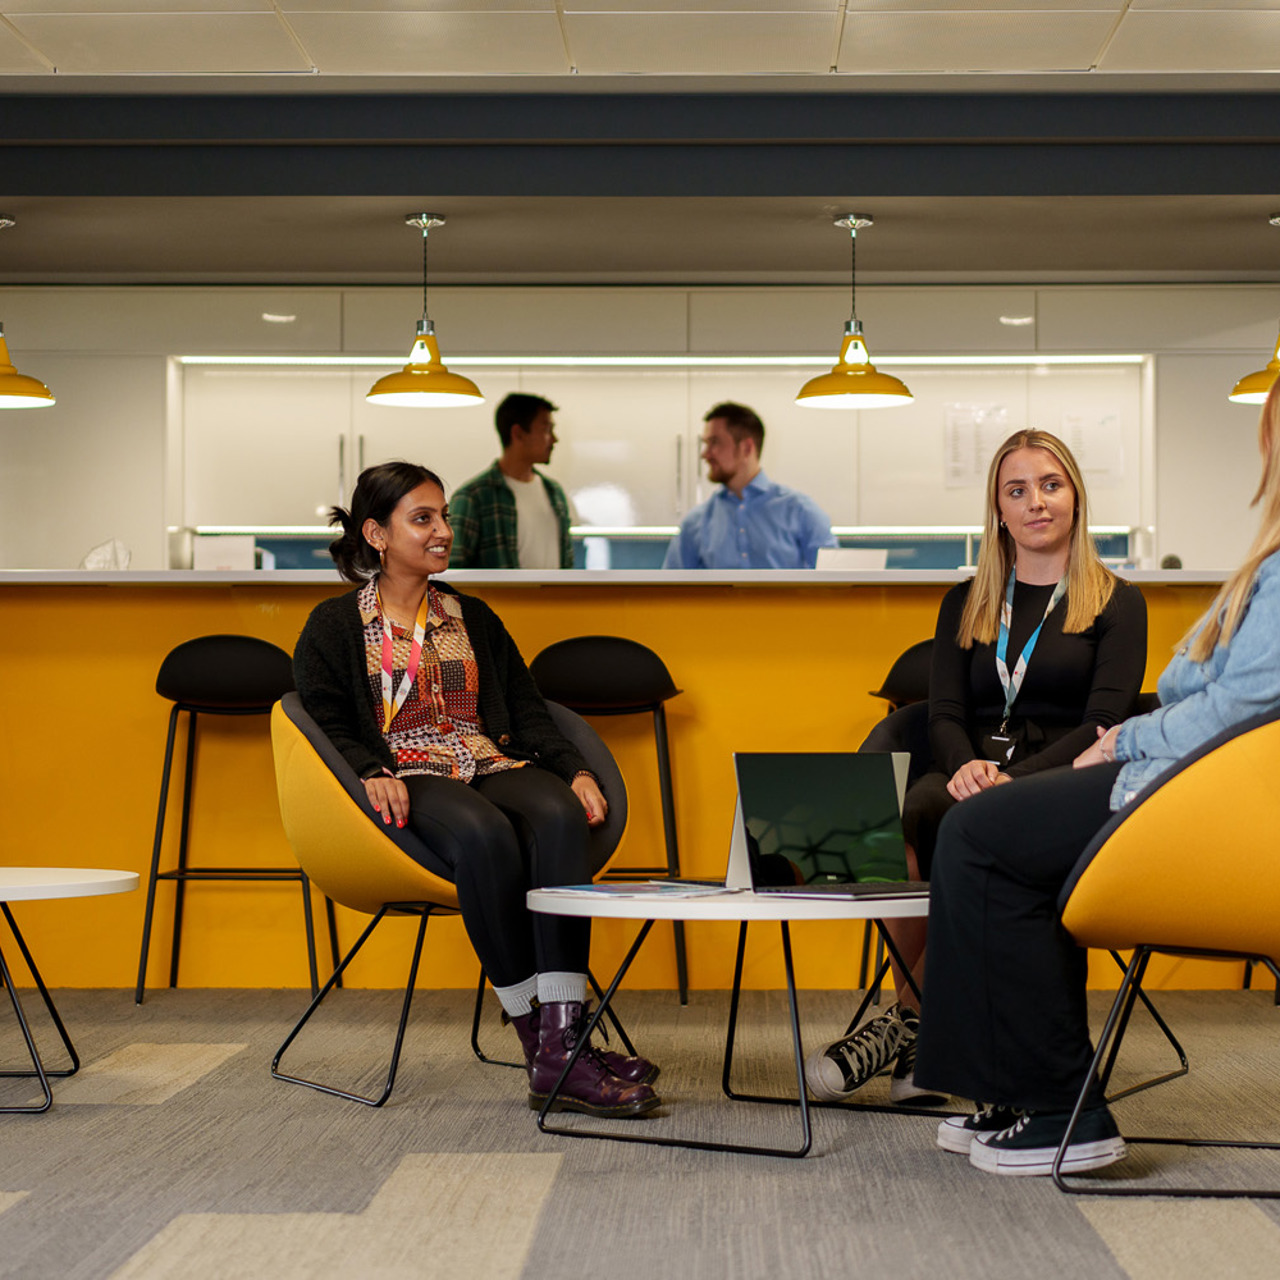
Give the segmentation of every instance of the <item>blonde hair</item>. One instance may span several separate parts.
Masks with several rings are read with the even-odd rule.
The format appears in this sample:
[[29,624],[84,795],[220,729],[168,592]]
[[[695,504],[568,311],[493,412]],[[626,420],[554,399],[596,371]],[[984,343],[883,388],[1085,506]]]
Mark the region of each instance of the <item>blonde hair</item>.
[[1019,449],[1041,449],[1051,454],[1075,490],[1075,508],[1067,566],[1066,616],[1062,626],[1063,633],[1079,633],[1088,629],[1110,601],[1118,579],[1100,560],[1087,524],[1087,497],[1080,468],[1067,446],[1050,432],[1029,429],[1016,432],[1000,446],[990,464],[986,489],[985,527],[975,572],[958,627],[957,640],[962,649],[995,641],[1008,578],[1016,558],[1016,545],[999,518],[999,473],[1004,459]]
[[1205,662],[1220,644],[1227,644],[1242,620],[1248,605],[1257,571],[1263,561],[1280,549],[1280,380],[1272,386],[1262,409],[1259,422],[1259,446],[1262,457],[1262,473],[1258,489],[1251,503],[1262,507],[1260,526],[1245,560],[1223,584],[1209,609],[1199,633],[1194,627],[1182,643],[1189,641],[1188,656],[1195,662]]

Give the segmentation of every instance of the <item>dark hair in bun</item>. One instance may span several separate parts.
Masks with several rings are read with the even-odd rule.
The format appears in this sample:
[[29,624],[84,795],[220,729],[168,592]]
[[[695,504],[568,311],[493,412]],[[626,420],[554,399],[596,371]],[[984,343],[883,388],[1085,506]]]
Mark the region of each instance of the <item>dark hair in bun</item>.
[[403,496],[425,483],[433,483],[443,491],[445,486],[437,474],[422,466],[404,461],[392,461],[368,468],[359,475],[352,497],[350,510],[337,506],[330,509],[329,524],[341,526],[342,535],[330,544],[329,551],[342,577],[351,582],[363,582],[379,571],[379,555],[364,537],[363,526],[369,518],[384,526]]

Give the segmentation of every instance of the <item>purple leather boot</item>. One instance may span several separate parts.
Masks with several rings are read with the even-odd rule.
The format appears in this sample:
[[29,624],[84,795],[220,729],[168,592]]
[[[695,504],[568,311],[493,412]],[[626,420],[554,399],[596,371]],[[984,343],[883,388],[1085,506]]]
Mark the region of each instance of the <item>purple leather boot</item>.
[[[558,1096],[555,1110],[567,1109],[607,1118],[639,1116],[657,1107],[661,1101],[649,1085],[626,1080],[614,1075],[601,1052],[588,1045],[583,1049]],[[529,1102],[531,1109],[540,1109],[554,1087],[585,1027],[586,1013],[582,1002],[552,1002],[538,1008],[539,1046],[531,1068]]]
[[[661,1072],[659,1066],[640,1056],[629,1056],[606,1049],[597,1050],[611,1072],[620,1079],[633,1083],[652,1084]],[[538,1048],[539,1006],[536,1002],[529,1014],[516,1016],[503,1013],[503,1021],[511,1024],[515,1029],[524,1052],[526,1069],[531,1073]],[[590,1002],[583,1006],[584,1021],[589,1014]]]

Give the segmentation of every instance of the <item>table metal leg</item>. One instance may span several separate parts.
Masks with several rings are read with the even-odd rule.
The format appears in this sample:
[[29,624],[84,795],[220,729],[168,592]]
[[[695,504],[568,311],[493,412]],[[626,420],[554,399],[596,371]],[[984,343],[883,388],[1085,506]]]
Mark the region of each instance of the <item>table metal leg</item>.
[[0,1078],[28,1078],[40,1080],[44,1101],[35,1105],[11,1106],[0,1107],[0,1113],[41,1113],[48,1110],[53,1100],[49,1080],[69,1077],[79,1071],[80,1061],[51,997],[7,903],[0,903],[0,908],[28,967],[41,997],[68,1054],[71,1064],[69,1068],[53,1071],[44,1067],[30,1030],[9,968],[0,949],[0,978],[8,991],[25,1043],[32,1060],[35,1071],[15,1070],[0,1071]]
[[[788,926],[783,922],[783,943],[798,1091],[798,1098],[789,1100],[801,1111],[801,1146],[793,1148],[714,1142],[575,1127],[552,1127],[546,1121],[554,1107],[562,1085],[606,1010],[653,924],[648,920],[644,925],[588,1024],[555,1086],[544,1103],[536,1121],[541,1132],[565,1136],[594,1138],[670,1147],[794,1158],[804,1157],[813,1146],[808,1104],[804,1088],[802,1043],[800,1037],[797,1001]],[[729,1036],[726,1049],[726,1079],[732,1052],[732,1040],[736,1023],[746,925],[741,926],[734,988],[731,1004]]]
[[[800,1107],[806,1124],[809,1107],[847,1111],[853,1110],[893,1114],[921,1115],[937,1118],[966,1113],[946,1110],[938,1107],[921,1107],[908,1104],[873,1103],[845,1101],[831,1102],[808,1098],[803,1075],[803,1060],[796,1008],[794,985],[791,976],[789,929],[787,922],[782,922],[784,954],[788,970],[789,992],[792,1008],[793,1036],[799,1061],[799,1081],[798,1098],[737,1092],[732,1086],[731,1079],[735,1034],[748,922],[743,921],[740,926],[739,940],[730,1010],[730,1019],[722,1078],[722,1090],[731,1100]],[[875,924],[883,936],[892,956],[901,964],[901,958],[881,921],[875,920]],[[869,990],[851,1026],[855,1025],[870,1002]],[[908,970],[904,968],[909,983],[918,995],[918,989]],[[883,977],[888,968],[888,959],[881,966],[877,980]]]

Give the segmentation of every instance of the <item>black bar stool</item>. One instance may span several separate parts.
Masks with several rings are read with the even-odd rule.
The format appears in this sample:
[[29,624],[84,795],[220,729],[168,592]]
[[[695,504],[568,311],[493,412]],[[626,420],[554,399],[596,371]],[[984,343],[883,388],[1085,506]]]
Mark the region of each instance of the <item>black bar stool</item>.
[[[162,662],[156,681],[156,693],[175,702],[170,715],[148,887],[135,999],[140,1004],[143,1000],[157,884],[162,879],[176,882],[169,987],[177,986],[185,887],[188,880],[297,881],[302,888],[311,988],[314,996],[319,986],[309,880],[299,867],[189,867],[188,846],[198,715],[268,715],[275,701],[294,688],[291,655],[263,639],[239,635],[208,635],[175,646]],[[159,869],[171,771],[179,716],[184,711],[189,716],[183,787],[181,827],[177,868],[162,873]],[[330,944],[335,968],[339,957],[333,903],[326,899]]]
[[[660,656],[640,642],[613,636],[582,636],[556,642],[534,657],[529,669],[545,699],[560,703],[583,716],[608,716],[652,713],[666,852],[666,866],[631,866],[606,871],[601,879],[640,880],[655,876],[678,878],[681,874],[678,847],[667,729],[664,702],[680,693]],[[688,971],[683,921],[673,922],[680,1004],[688,1003]]]

